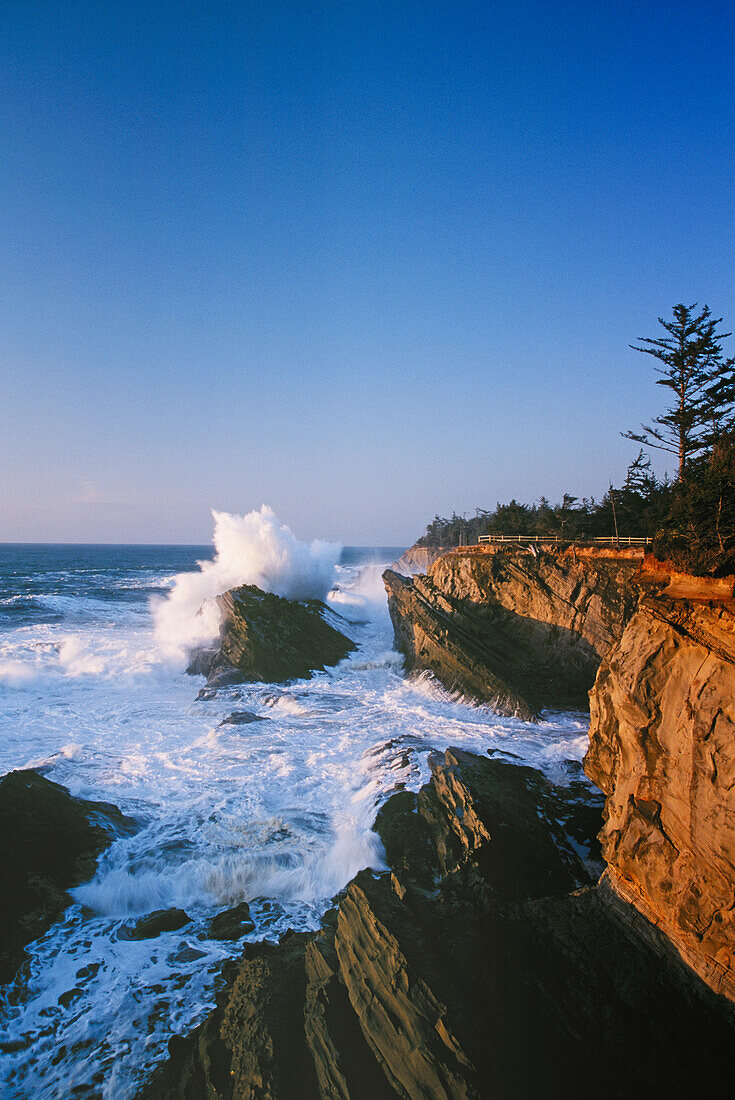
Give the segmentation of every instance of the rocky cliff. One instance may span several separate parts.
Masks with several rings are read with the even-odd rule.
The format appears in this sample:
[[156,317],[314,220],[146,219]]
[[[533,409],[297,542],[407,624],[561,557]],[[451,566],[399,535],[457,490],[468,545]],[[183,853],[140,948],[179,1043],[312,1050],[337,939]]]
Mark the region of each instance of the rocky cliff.
[[188,1037],[171,1040],[171,1056],[145,1089],[145,1098],[266,1098],[277,1100],[379,1100],[397,1096],[413,1100],[526,1100],[530,1097],[558,1100],[705,1096],[723,1100],[732,1092],[731,1048],[735,1033],[728,1007],[671,955],[665,939],[605,886],[592,886],[577,814],[581,784],[555,789],[535,770],[454,750],[432,760],[432,779],[419,793],[399,792],[381,809],[376,824],[392,867],[391,873],[360,872],[338,899],[319,934],[288,934],[279,945],[249,945],[227,980],[214,1013]]
[[406,578],[389,569],[384,575],[396,645],[405,655],[408,669],[430,669],[445,686],[506,711],[530,718],[547,706],[584,705],[603,656],[619,637],[636,604],[637,592],[631,581],[641,562],[632,555],[536,552],[489,548],[452,551],[439,558],[424,576]]
[[[382,875],[362,870],[335,901],[320,933],[288,935],[278,945],[252,944],[229,973],[215,1010],[191,1036],[171,1040],[169,1061],[157,1071],[143,1095],[147,1100],[179,1097],[360,1100],[402,1097],[411,1100],[641,1099],[656,1096],[680,1100],[696,1095],[731,1100],[735,1087],[730,1053],[735,1035],[735,605],[730,582],[712,587],[631,557],[464,552],[440,558],[425,576],[409,579],[389,571],[385,577],[396,635],[411,667],[432,669],[448,686],[529,714],[551,702],[575,698],[594,677],[586,772],[605,794],[604,810],[582,778],[558,789],[533,769],[452,749],[431,760],[431,780],[417,794],[402,789],[388,800],[375,820],[390,870]],[[606,868],[600,880],[594,838],[599,831]]]
[[587,773],[607,796],[602,844],[610,885],[664,931],[681,955],[714,989],[735,1000],[735,603],[714,589],[711,594],[700,590],[698,600],[645,595],[623,634],[603,662],[591,696],[590,746],[585,763]]

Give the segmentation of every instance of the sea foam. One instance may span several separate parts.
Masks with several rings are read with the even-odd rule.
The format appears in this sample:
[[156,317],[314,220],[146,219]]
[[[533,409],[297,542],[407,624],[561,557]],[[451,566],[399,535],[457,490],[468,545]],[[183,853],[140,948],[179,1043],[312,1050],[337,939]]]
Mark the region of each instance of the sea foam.
[[272,509],[265,505],[243,516],[213,510],[215,555],[212,561],[199,561],[199,572],[177,574],[168,597],[152,599],[156,638],[163,651],[175,660],[183,659],[188,650],[215,641],[219,630],[220,613],[214,597],[237,585],[249,584],[288,599],[325,599],[334,580],[342,545],[318,540],[308,543],[298,540],[289,527],[280,522]]

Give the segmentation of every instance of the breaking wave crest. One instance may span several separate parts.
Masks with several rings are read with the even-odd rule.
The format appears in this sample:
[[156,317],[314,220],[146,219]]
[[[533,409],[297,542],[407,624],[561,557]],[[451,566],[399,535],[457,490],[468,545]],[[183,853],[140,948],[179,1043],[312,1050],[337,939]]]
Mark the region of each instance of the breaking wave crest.
[[233,587],[249,584],[289,599],[325,599],[334,581],[342,545],[318,540],[308,543],[298,540],[289,527],[279,521],[272,509],[265,505],[243,516],[213,510],[215,555],[213,561],[200,561],[198,572],[178,574],[166,598],[153,598],[152,603],[157,641],[166,653],[182,660],[188,650],[215,641],[219,630],[220,616],[214,597]]

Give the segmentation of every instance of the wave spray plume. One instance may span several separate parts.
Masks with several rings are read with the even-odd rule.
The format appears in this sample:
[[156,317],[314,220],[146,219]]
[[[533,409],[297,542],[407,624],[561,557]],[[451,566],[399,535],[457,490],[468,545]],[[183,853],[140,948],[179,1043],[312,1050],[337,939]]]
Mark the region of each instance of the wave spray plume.
[[243,516],[213,510],[215,555],[213,561],[199,561],[199,571],[177,575],[168,597],[153,601],[156,637],[163,650],[171,659],[184,660],[188,650],[214,642],[219,632],[220,613],[214,597],[238,585],[249,584],[280,596],[295,600],[314,599],[324,600],[334,581],[336,567],[342,548],[340,544],[316,540],[308,544],[297,539],[289,527],[281,523],[270,507],[265,505]]

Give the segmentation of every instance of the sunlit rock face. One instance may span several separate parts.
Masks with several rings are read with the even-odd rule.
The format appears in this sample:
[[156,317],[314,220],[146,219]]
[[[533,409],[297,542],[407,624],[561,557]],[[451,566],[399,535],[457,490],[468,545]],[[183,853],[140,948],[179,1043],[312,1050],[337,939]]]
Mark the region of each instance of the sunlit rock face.
[[678,600],[665,597],[645,597],[620,639],[603,663],[591,696],[590,746],[585,763],[586,772],[607,796],[602,846],[611,885],[665,931],[683,957],[713,988],[735,1000],[735,615],[732,602]]
[[425,574],[437,559],[449,551],[450,547],[432,547],[410,546],[393,565],[395,571],[404,575]]
[[638,594],[631,580],[640,563],[634,558],[588,557],[572,554],[474,550],[452,552],[437,559],[426,575],[407,578],[389,570],[384,575],[397,647],[404,653],[408,668],[433,672],[444,686],[509,713],[531,718],[546,706],[587,706],[587,696],[603,656],[620,635],[635,606]]

